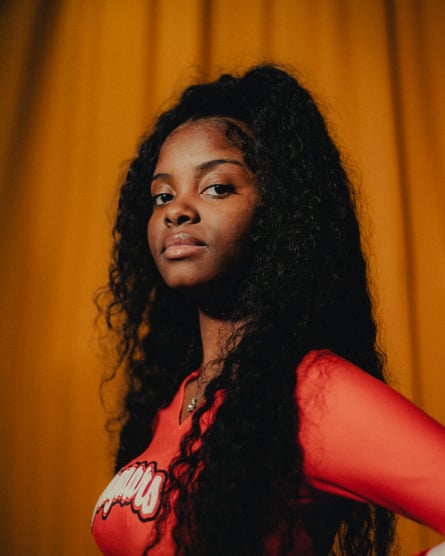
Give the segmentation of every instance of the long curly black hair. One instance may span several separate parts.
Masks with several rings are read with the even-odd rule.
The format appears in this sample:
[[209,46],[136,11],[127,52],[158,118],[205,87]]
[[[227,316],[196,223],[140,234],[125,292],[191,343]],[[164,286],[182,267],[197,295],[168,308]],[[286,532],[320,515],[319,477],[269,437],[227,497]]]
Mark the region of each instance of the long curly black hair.
[[[256,175],[261,197],[249,239],[251,243],[243,274],[232,293],[231,318],[245,321],[242,333],[229,344],[220,375],[206,386],[205,404],[194,413],[190,432],[183,438],[178,456],[170,466],[167,493],[163,496],[160,523],[173,511],[177,522],[173,533],[179,555],[256,555],[267,553],[265,541],[271,534],[278,539],[275,554],[299,554],[293,530],[301,522],[310,534],[317,554],[387,555],[392,542],[393,516],[384,509],[329,496],[321,496],[309,507],[300,503],[303,451],[298,441],[299,415],[295,400],[296,366],[311,349],[329,349],[383,381],[383,356],[378,347],[353,192],[336,147],[310,94],[287,71],[267,64],[253,68],[240,77],[225,74],[214,82],[188,87],[175,106],[160,116],[151,134],[143,141],[121,188],[106,304],[100,304],[110,329],[118,334],[119,363],[126,371],[127,385],[116,465],[117,470],[144,451],[151,438],[157,410],[168,405],[185,376],[200,366],[202,354],[197,309],[188,298],[167,288],[160,278],[147,245],[146,230],[151,213],[150,184],[161,146],[172,131],[184,122],[215,117],[227,121],[227,137],[242,149],[246,162]],[[222,388],[225,394],[212,425],[202,434],[199,419],[213,404],[216,392]],[[159,540],[153,539],[147,550]]]

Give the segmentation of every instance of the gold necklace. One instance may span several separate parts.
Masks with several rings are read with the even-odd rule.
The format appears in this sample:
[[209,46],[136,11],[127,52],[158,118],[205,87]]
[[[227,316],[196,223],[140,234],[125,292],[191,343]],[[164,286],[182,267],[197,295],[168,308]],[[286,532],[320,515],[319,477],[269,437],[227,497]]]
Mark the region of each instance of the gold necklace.
[[186,407],[187,413],[191,413],[195,411],[200,396],[196,395],[197,396],[193,396],[191,400],[187,405]]
[[191,400],[187,405],[186,407],[187,413],[191,413],[194,412],[197,406],[198,402],[202,395],[202,393],[200,387],[199,378],[198,376],[197,383],[197,390],[195,396],[193,396]]
[[205,381],[204,386],[201,385],[201,380],[210,365],[208,364],[204,366],[202,370],[197,379],[197,389],[195,394],[187,405],[186,410],[189,414],[195,411],[197,407],[199,401],[203,395],[205,387],[208,384],[209,380]]

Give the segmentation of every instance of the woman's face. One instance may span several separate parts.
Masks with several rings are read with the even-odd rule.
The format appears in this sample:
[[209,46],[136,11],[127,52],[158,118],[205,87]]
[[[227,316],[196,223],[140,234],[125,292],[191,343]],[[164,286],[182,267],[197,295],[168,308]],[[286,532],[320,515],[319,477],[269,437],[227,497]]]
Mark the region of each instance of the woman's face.
[[245,247],[247,234],[250,228],[258,198],[255,176],[245,163],[242,152],[226,138],[227,123],[217,119],[208,119],[184,124],[172,132],[162,146],[151,184],[153,211],[148,223],[148,242],[153,258],[162,277],[170,288],[197,288],[210,285],[234,270],[241,263]]

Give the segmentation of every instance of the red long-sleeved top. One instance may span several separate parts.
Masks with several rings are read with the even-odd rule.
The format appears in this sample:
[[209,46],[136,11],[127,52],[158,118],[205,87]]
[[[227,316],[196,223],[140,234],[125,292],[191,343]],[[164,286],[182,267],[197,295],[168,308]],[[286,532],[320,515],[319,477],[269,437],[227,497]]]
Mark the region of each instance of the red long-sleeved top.
[[[304,452],[304,470],[307,483],[317,490],[360,501],[378,504],[427,525],[445,536],[445,428],[424,413],[392,389],[328,350],[308,353],[297,369],[298,376],[296,396],[300,410],[300,439]],[[147,544],[158,514],[160,493],[164,485],[169,464],[178,451],[180,441],[191,425],[190,417],[180,424],[185,385],[198,375],[197,371],[186,378],[169,406],[159,412],[153,438],[146,450],[117,474],[99,498],[93,516],[92,530],[98,546],[106,556],[140,556]],[[150,555],[173,555],[175,550],[171,534],[174,517],[169,515],[166,530],[159,544],[151,551]],[[301,537],[305,550],[310,550],[310,539],[302,530]],[[200,421],[203,427],[209,426],[211,412]]]

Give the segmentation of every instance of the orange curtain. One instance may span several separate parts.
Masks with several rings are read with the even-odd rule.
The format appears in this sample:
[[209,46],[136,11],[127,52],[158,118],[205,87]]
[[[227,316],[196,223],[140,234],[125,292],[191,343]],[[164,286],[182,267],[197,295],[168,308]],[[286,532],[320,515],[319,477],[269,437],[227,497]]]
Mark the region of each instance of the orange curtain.
[[[137,139],[163,107],[187,84],[196,79],[212,77],[224,70],[240,70],[263,60],[293,65],[319,100],[362,194],[370,257],[378,299],[378,311],[389,368],[399,389],[439,420],[445,422],[442,328],[445,318],[445,63],[445,3],[441,0],[163,0],[4,0],[0,5],[1,87],[0,291],[2,323],[0,328],[2,456],[0,460],[2,490],[0,547],[6,555],[97,555],[89,530],[89,519],[97,496],[110,477],[111,466],[98,391],[102,369],[94,345],[92,292],[106,280],[111,225],[122,163],[133,155]],[[436,535],[423,527],[401,523],[402,555],[439,540]]]

